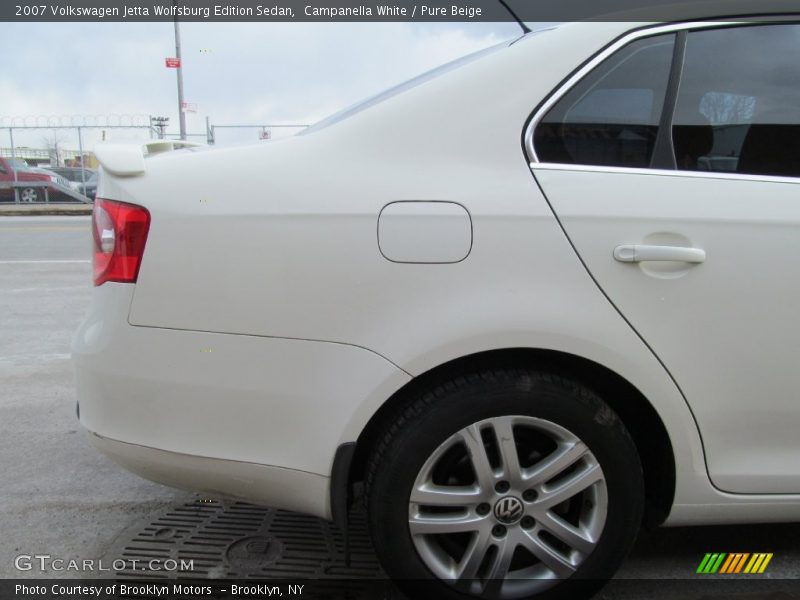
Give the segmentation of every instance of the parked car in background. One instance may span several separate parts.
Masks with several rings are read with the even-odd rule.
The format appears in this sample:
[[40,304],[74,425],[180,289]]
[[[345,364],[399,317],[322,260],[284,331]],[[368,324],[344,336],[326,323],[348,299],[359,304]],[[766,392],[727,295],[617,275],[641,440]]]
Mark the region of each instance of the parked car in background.
[[69,167],[45,167],[49,170],[68,180],[73,188],[74,189],[80,191],[81,185],[86,181],[90,180],[92,176],[96,174],[96,170],[91,168]]
[[520,37],[424,75],[284,140],[243,148],[170,150],[183,144],[164,141],[95,147],[103,168],[93,215],[95,289],[88,317],[73,340],[80,419],[99,448],[133,471],[170,485],[240,497],[345,522],[350,500],[363,491],[372,538],[385,570],[400,582],[431,582],[433,599],[578,599],[616,572],[644,522],[676,526],[800,520],[800,318],[800,281],[800,25],[796,16],[667,23],[575,22]]
[[78,191],[85,196],[91,200],[95,199],[97,187],[98,177],[98,172],[93,170],[90,177],[86,181],[85,183],[80,183],[78,187]]
[[24,160],[17,158],[0,157],[0,201],[11,202],[15,200],[14,188],[9,184],[30,182],[34,183],[49,182],[55,185],[41,187],[41,185],[27,187],[23,185],[17,187],[20,202],[24,203],[43,202],[45,198],[45,188],[51,201],[75,201],[77,200],[63,191],[72,187],[67,179],[56,173],[45,169],[29,166]]

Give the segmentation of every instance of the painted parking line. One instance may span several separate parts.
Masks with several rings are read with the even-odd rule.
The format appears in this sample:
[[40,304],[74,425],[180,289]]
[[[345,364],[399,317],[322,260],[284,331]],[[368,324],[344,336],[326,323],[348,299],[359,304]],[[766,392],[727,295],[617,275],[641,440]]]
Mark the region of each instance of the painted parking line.
[[21,264],[89,264],[92,260],[4,260],[0,260],[0,264],[10,265]]
[[87,226],[82,227],[52,226],[26,226],[0,225],[0,231],[17,232],[76,232],[78,231],[83,232],[88,230]]
[[86,215],[74,216],[70,215],[66,216],[52,215],[34,216],[30,215],[26,216],[7,216],[0,214],[0,221],[3,225],[11,223],[24,223],[28,225],[35,223],[48,223],[59,222],[72,224],[91,221],[91,215]]

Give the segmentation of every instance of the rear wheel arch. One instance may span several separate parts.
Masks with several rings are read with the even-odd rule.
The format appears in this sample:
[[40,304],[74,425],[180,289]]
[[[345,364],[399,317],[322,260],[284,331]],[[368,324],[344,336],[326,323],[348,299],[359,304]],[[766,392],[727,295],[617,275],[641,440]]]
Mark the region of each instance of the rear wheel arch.
[[[515,348],[483,352],[458,358],[433,368],[415,378],[392,395],[376,412],[363,429],[352,452],[346,490],[363,479],[367,463],[380,434],[393,419],[402,406],[421,392],[465,373],[484,371],[491,369],[520,367],[539,370],[575,379],[593,390],[617,413],[634,440],[644,470],[646,501],[645,524],[658,525],[666,519],[672,506],[675,490],[675,462],[672,444],[662,420],[652,405],[640,391],[623,377],[604,366],[579,356],[551,350]],[[340,494],[345,484],[341,471],[333,483],[332,494]]]

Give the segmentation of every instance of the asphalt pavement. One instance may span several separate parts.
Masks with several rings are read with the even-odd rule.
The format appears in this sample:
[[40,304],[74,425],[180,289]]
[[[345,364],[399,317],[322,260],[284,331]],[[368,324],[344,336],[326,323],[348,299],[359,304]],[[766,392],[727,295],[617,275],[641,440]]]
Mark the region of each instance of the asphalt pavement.
[[[74,380],[69,354],[70,339],[87,310],[91,295],[90,220],[84,216],[54,217],[0,217],[0,541],[0,578],[59,577],[63,572],[15,569],[15,556],[41,554],[68,559],[98,559],[135,523],[194,499],[195,495],[150,483],[126,472],[93,450],[75,416]],[[618,577],[598,597],[613,600],[646,598],[695,599],[739,598],[745,600],[800,597],[800,524],[659,529],[643,533]],[[771,552],[775,554],[766,573],[758,576],[699,576],[694,573],[706,552]]]
[[90,257],[90,217],[0,217],[0,541],[0,578],[29,577],[58,577],[64,573],[16,570],[14,560],[19,554],[48,554],[69,559],[99,558],[127,522],[187,498],[187,494],[150,483],[122,470],[91,447],[76,418],[74,380],[69,351],[71,336],[87,311],[92,287]]

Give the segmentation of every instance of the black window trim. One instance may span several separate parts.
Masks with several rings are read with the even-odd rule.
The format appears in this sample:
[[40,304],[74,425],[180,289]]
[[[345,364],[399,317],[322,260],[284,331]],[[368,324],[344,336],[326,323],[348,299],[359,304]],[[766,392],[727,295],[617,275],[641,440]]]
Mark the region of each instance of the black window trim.
[[651,159],[650,168],[654,168],[670,170],[678,170],[672,135],[672,127],[679,89],[682,75],[686,45],[688,35],[686,30],[681,30],[676,33],[674,44],[672,62],[658,129]]
[[[745,21],[702,21],[675,23],[642,28],[628,32],[604,48],[580,67],[535,109],[525,129],[523,137],[523,148],[531,168],[601,172],[632,173],[696,177],[709,179],[726,179],[798,183],[800,177],[731,173],[719,171],[697,171],[678,169],[675,156],[672,135],[672,125],[683,68],[688,35],[693,31],[765,25],[800,24],[800,20],[797,15],[788,14],[784,16],[770,15],[759,18],[749,18]],[[624,167],[545,162],[539,160],[534,148],[534,132],[547,113],[575,86],[615,53],[634,42],[668,33],[676,33],[676,38],[667,90],[650,167]]]

